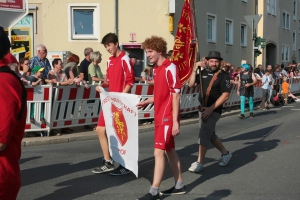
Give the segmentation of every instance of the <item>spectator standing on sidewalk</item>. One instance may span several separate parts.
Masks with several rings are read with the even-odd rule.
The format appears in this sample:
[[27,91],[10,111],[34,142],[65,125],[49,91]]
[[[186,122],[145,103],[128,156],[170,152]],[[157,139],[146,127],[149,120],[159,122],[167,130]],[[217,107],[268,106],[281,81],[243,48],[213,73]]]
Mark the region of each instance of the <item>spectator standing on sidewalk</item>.
[[273,69],[272,65],[268,65],[267,68],[268,71],[269,69],[269,83],[270,87],[268,89],[268,97],[267,101],[268,103],[268,107],[266,108],[269,108],[271,98],[272,98],[272,96],[276,94],[275,87],[274,88],[275,81],[274,76]]
[[101,69],[99,65],[100,62],[101,64],[102,57],[101,53],[99,51],[95,51],[90,54],[90,57],[91,63],[88,68],[88,73],[89,83],[92,84],[93,84],[94,81],[97,85],[98,84],[105,81],[105,80],[102,73]]
[[262,65],[260,63],[257,67],[259,70],[259,75],[262,77],[264,74],[264,69]]
[[51,83],[51,82],[48,78],[48,74],[52,68],[49,61],[46,57],[47,57],[47,48],[42,44],[41,44],[36,47],[37,55],[30,59],[30,68],[33,69],[33,67],[38,66],[40,66],[44,68],[44,70],[42,76],[45,79],[46,83]]
[[[62,69],[63,69],[63,64],[61,59],[59,58],[55,58],[52,62],[53,70],[49,71],[48,77],[52,82],[52,83],[58,86],[66,86],[71,85],[73,84],[73,80],[71,79],[72,78],[68,79],[65,73]],[[72,129],[68,128],[62,128],[61,131],[63,133],[72,133],[73,131]],[[60,134],[57,130],[52,129],[51,135],[57,136],[61,136],[61,132]]]
[[165,153],[167,157],[175,180],[175,186],[167,190],[160,193],[162,195],[186,194],[186,189],[182,179],[181,168],[180,161],[175,149],[175,144],[174,137],[179,135],[179,122],[180,100],[180,92],[182,86],[180,80],[178,67],[165,58],[167,47],[167,43],[163,38],[155,36],[150,37],[152,38],[148,38],[143,42],[142,47],[145,51],[148,59],[155,64],[154,71],[154,81],[155,83],[153,97],[137,104],[138,108],[144,107],[151,103],[155,103],[156,107],[154,114],[155,118],[154,154],[155,160],[154,175],[152,185],[150,188],[149,192],[138,200],[155,200],[159,199],[159,187],[162,181],[165,167]]
[[[219,161],[219,166],[226,166],[232,156],[232,155],[223,145],[220,139],[215,133],[216,122],[220,119],[223,107],[224,102],[229,99],[230,95],[230,82],[228,74],[220,71],[220,63],[223,59],[221,57],[220,52],[216,51],[210,51],[207,57],[205,57],[208,63],[208,68],[202,70],[202,87],[204,98],[199,94],[205,104],[205,99],[207,99],[207,105],[202,105],[201,111],[202,115],[202,122],[199,134],[198,144],[199,144],[198,158],[196,162],[192,163],[191,168],[190,166],[189,171],[194,172],[200,172],[203,168],[204,160],[209,144],[210,143],[220,151],[222,155]],[[200,82],[199,75],[195,74],[198,67],[194,67],[189,82],[189,87],[193,87],[195,85],[195,81],[199,86]],[[213,79],[213,83],[210,92],[207,91],[208,87]]]
[[[88,80],[88,68],[91,62],[90,59],[90,53],[93,52],[93,49],[89,47],[88,47],[84,49],[84,54],[85,58],[84,59],[80,64],[80,76],[81,80],[89,81]],[[89,84],[91,84],[90,82]]]
[[261,85],[262,91],[262,100],[259,107],[260,109],[265,110],[267,109],[268,97],[268,93],[271,87],[270,83],[271,81],[269,77],[270,73],[270,71],[269,70],[265,70],[265,73],[262,78],[262,87]]
[[239,75],[239,79],[237,91],[237,95],[240,96],[240,105],[241,113],[239,116],[240,119],[245,119],[245,106],[246,98],[248,98],[249,104],[250,113],[250,117],[254,117],[253,111],[254,109],[254,104],[253,100],[254,94],[254,85],[256,84],[257,80],[254,74],[250,71],[250,65],[248,64],[242,64],[241,69],[241,71]]
[[285,67],[284,64],[281,64],[280,68],[281,66],[281,73],[283,77],[288,77],[288,74],[286,70],[285,71]]
[[7,61],[4,57],[9,51],[11,46],[9,40],[2,27],[0,27],[0,71],[2,71],[0,74],[0,114],[0,185],[0,200],[16,200],[21,184],[19,160],[21,156],[21,142],[24,134],[26,121],[27,109],[26,100],[27,92],[19,78],[9,69]]

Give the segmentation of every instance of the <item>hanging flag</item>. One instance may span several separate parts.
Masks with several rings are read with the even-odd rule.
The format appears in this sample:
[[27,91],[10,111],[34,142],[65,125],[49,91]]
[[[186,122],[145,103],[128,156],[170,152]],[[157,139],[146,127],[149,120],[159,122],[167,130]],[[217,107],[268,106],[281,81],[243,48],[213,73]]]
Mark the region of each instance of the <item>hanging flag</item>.
[[196,55],[198,46],[198,42],[196,36],[194,25],[195,21],[194,16],[191,5],[193,0],[185,0],[183,6],[181,14],[179,21],[176,35],[174,43],[173,52],[171,58],[170,56],[170,61],[174,63],[179,69],[179,72],[182,85],[185,85],[189,78],[191,74],[193,68],[195,64]]
[[134,173],[138,177],[138,115],[138,110],[136,106],[140,100],[139,96],[132,94],[112,92],[106,92],[101,86],[101,106],[103,111],[105,122],[106,131],[109,143],[110,151],[111,156],[113,160],[119,163],[126,168]]

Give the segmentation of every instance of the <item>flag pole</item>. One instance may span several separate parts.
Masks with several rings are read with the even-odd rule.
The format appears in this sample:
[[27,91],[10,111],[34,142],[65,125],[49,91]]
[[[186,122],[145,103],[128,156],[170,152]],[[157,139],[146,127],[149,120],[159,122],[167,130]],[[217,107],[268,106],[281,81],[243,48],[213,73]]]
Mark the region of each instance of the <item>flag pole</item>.
[[[196,46],[196,60],[199,61],[200,59],[200,54],[198,44],[198,36],[197,27],[195,11],[195,5],[194,0],[191,0],[191,7],[193,14],[193,20],[192,18],[194,29],[194,37],[193,42],[197,43]],[[202,73],[201,68],[200,66],[200,70],[198,66],[199,72],[199,78],[200,86],[197,87],[199,87],[201,98],[199,98],[200,104],[198,113],[199,115],[199,127],[201,127],[202,122],[202,118],[201,107],[204,107],[203,100],[204,99],[203,97],[202,80]]]

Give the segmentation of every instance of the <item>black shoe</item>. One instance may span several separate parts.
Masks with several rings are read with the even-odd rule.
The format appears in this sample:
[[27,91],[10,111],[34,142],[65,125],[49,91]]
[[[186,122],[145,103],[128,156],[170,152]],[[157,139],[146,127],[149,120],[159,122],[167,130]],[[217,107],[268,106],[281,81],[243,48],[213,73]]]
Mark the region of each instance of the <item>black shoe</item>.
[[160,200],[159,194],[158,194],[154,196],[150,193],[148,193],[142,197],[141,197],[136,200]]
[[163,191],[160,192],[160,195],[175,195],[186,194],[186,188],[185,186],[180,189],[176,189],[175,187],[173,187],[167,190]]
[[104,162],[104,164],[103,164],[99,167],[93,169],[92,172],[96,174],[97,174],[113,171],[114,169],[114,164],[110,162]]
[[251,111],[250,116],[252,119],[254,116],[254,115]]
[[132,172],[122,166],[121,164],[119,167],[109,174],[113,176],[118,176],[125,175],[130,173]]
[[240,114],[239,117],[241,119],[245,119],[245,115],[244,114]]

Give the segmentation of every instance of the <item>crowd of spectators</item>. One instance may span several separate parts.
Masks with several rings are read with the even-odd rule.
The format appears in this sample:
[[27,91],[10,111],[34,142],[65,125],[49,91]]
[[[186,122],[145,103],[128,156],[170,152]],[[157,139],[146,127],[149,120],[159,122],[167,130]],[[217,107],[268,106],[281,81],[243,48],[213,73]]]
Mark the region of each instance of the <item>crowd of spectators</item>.
[[[296,64],[297,63],[288,63],[286,67],[285,64],[277,65],[271,66],[273,65],[268,65],[265,67],[260,64],[254,69],[251,67],[250,71],[252,71],[255,77],[260,82],[261,88],[262,86],[263,99],[259,107],[260,109],[265,110],[270,109],[270,106],[287,105],[289,102],[294,101],[299,102],[300,100],[291,93],[290,90],[286,91],[287,93],[286,97],[283,96],[283,90],[282,88],[283,80],[287,80],[293,78],[300,78],[300,74],[299,71],[300,67],[300,63]],[[231,84],[238,84],[240,80],[238,74],[241,73],[241,68],[239,67],[236,68],[229,63],[230,62],[222,61],[221,69],[229,74],[231,80]]]
[[[98,84],[105,80],[104,76],[99,65],[102,59],[102,54],[98,51],[94,52],[92,48],[88,47],[84,49],[84,58],[80,63],[79,56],[75,54],[71,54],[68,58],[65,65],[61,59],[57,58],[53,60],[51,64],[47,58],[47,48],[42,44],[37,46],[36,51],[36,56],[30,58],[21,58],[18,62],[12,54],[7,54],[6,59],[10,67],[20,78],[23,83],[27,86],[31,85],[34,86],[38,85],[51,84],[59,86],[78,85],[76,86],[83,85],[87,88],[89,88],[89,84]],[[256,79],[261,82],[262,90],[264,95],[263,100],[259,107],[260,109],[265,110],[270,108],[270,106],[286,105],[292,101],[300,101],[299,99],[292,94],[288,89],[283,96],[282,85],[282,78],[300,78],[300,63],[288,63],[286,67],[284,64],[278,65],[269,65],[265,67],[260,64],[255,68],[250,65],[250,72],[253,73]],[[221,69],[230,76],[230,83],[234,85],[238,85],[241,71],[241,67],[235,67],[230,62],[222,61],[221,64]],[[154,84],[153,79],[153,64],[149,63],[140,74],[135,74],[135,79],[136,83]],[[196,64],[200,70],[206,68],[207,63],[204,57],[196,63]],[[36,123],[34,113],[35,106],[32,102],[30,112],[30,123]],[[135,68],[137,57],[133,54],[129,54],[131,67]],[[44,116],[44,106],[42,103],[40,111],[40,123],[46,123]],[[68,129],[62,129],[61,132],[71,133],[74,130],[66,128]],[[172,49],[166,56],[170,58],[172,54]],[[54,131],[54,135],[62,135],[58,131]],[[92,130],[94,128],[86,125],[85,128]],[[40,133],[41,137],[46,133]]]

